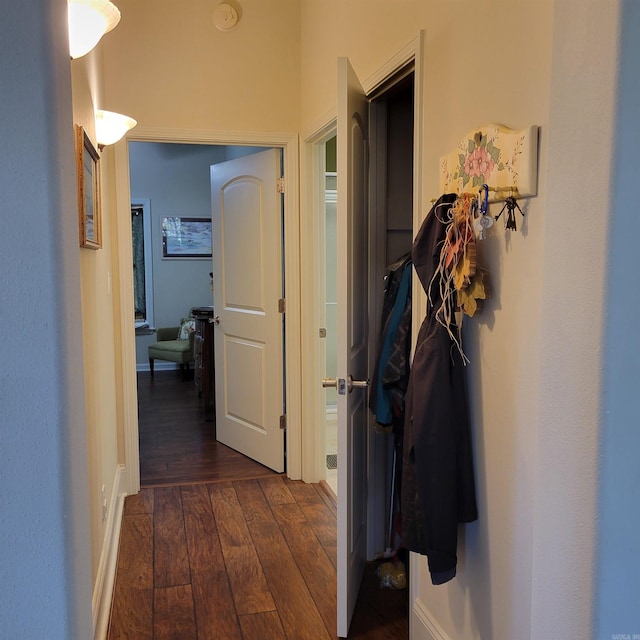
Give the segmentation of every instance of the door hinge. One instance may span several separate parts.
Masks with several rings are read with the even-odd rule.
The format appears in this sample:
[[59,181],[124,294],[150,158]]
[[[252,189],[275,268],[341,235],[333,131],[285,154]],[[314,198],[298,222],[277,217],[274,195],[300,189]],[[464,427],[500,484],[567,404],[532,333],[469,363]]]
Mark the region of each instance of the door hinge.
[[278,301],[278,312],[281,313],[285,313],[286,307],[286,302],[284,298],[280,298]]
[[277,180],[277,192],[283,194],[285,191],[285,181],[284,177],[279,177]]
[[281,430],[286,430],[287,423],[286,414],[282,415],[281,414],[279,421],[279,425]]

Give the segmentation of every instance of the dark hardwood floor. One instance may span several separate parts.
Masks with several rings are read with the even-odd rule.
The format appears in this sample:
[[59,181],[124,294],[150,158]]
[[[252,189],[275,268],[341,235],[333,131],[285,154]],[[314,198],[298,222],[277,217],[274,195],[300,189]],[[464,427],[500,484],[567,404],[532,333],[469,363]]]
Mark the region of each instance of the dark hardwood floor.
[[206,421],[203,401],[199,398],[192,379],[193,371],[182,381],[177,371],[156,371],[153,379],[148,372],[138,372],[139,433],[141,486],[167,486],[206,482],[267,477],[277,475],[271,470],[216,441],[215,436],[215,423]]
[[[126,497],[108,640],[202,640],[206,639],[291,640],[336,638],[336,507],[332,497],[319,486],[290,480],[218,445],[206,444],[213,427],[199,412],[197,395],[190,399],[190,381],[181,382],[177,374],[161,372],[153,382],[141,375],[139,382],[141,432],[141,457],[149,460],[149,474],[139,495]],[[368,566],[356,608],[349,637],[391,640],[408,639],[407,592],[379,588],[373,563]],[[182,430],[194,433],[180,437],[170,434],[152,435],[154,419],[147,416],[147,405],[165,431]],[[180,399],[181,406],[170,406],[169,398]],[[206,468],[208,463],[221,466],[215,471]],[[160,468],[164,465],[168,475],[163,480]],[[174,454],[168,444],[178,440]],[[240,467],[248,474],[241,478]]]

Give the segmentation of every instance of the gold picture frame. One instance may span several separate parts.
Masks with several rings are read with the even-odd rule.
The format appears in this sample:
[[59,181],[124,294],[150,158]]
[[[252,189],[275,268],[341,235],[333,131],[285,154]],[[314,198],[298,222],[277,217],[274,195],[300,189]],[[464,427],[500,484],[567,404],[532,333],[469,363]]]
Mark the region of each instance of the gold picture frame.
[[82,126],[76,124],[76,163],[78,190],[78,202],[80,246],[85,248],[98,249],[102,247],[99,168],[99,154]]

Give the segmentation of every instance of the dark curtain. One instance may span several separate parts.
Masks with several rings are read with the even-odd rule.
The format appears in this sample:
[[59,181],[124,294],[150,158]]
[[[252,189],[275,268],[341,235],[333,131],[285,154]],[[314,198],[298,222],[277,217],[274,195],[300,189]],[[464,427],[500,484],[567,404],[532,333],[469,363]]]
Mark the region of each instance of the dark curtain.
[[134,296],[135,320],[146,320],[145,269],[144,242],[144,232],[143,209],[135,207],[131,209],[132,219],[132,238],[133,260]]

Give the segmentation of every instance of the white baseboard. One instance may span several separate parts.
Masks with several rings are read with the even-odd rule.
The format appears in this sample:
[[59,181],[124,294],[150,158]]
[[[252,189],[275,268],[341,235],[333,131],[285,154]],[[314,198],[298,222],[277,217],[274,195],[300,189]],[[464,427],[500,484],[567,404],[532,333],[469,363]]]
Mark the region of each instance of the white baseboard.
[[410,636],[411,640],[451,640],[436,621],[425,606],[421,599],[417,598],[412,604],[410,626]]
[[119,542],[125,498],[127,494],[123,491],[124,483],[124,465],[118,465],[116,469],[107,516],[104,539],[92,599],[92,608],[94,635],[94,640],[104,640],[107,635],[117,563]]

